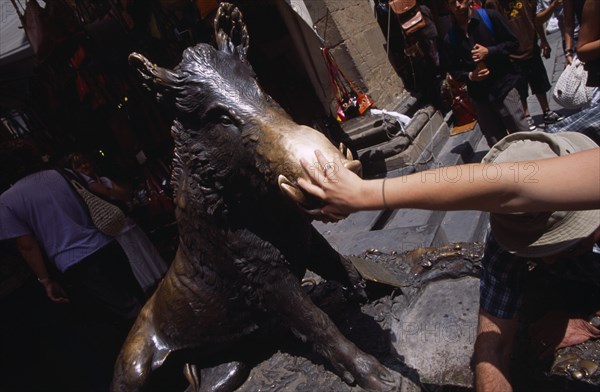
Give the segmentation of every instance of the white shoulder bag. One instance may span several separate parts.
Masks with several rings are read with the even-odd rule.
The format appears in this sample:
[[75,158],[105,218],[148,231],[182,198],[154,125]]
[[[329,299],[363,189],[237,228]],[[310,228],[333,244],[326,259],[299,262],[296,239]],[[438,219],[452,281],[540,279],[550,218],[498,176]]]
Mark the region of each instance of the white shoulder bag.
[[587,77],[587,72],[584,68],[584,64],[575,56],[572,63],[566,67],[560,76],[555,86],[553,93],[553,97],[556,102],[564,108],[573,109],[581,108],[591,101],[593,95],[594,87],[586,87]]

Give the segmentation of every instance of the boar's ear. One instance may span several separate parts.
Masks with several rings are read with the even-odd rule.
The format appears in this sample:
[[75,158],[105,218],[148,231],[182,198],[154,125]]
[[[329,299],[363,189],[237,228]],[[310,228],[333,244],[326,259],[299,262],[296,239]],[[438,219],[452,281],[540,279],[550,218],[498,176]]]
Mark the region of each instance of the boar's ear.
[[221,51],[232,53],[237,53],[241,61],[248,62],[246,57],[249,44],[249,36],[242,14],[239,9],[232,4],[228,3],[221,3],[214,21],[214,26],[217,48]]
[[155,94],[158,101],[162,101],[173,98],[178,83],[178,79],[176,74],[164,68],[152,64],[147,58],[140,54],[135,52],[130,54],[128,58],[130,65],[136,69],[143,80],[143,85],[150,91]]

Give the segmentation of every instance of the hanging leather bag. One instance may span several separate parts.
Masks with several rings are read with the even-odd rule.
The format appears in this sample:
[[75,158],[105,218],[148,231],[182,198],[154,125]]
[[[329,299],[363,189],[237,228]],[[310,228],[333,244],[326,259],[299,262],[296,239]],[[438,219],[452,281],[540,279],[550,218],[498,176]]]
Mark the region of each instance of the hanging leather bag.
[[410,18],[401,24],[403,30],[406,35],[411,35],[419,30],[420,30],[426,26],[426,22],[420,10],[417,10]]
[[394,14],[398,17],[402,17],[404,15],[411,13],[416,10],[417,6],[416,0],[393,0],[389,2],[390,8]]
[[398,20],[405,35],[409,36],[420,30],[426,26],[426,22],[415,0],[392,0],[389,4],[391,10]]

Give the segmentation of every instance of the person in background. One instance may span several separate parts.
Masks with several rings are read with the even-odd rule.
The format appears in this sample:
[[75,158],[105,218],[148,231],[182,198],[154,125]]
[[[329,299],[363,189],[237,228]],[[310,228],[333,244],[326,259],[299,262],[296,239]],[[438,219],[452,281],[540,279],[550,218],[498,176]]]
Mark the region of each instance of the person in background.
[[596,88],[589,106],[578,112],[573,114],[546,130],[547,132],[554,133],[565,131],[574,131],[581,132],[593,139],[596,143],[600,143],[600,30],[598,20],[600,20],[600,2],[591,0],[587,0],[584,4],[578,43],[577,44],[577,54],[582,61],[586,61],[584,68],[588,71],[587,80],[587,86]]
[[577,53],[581,61],[585,63],[585,68],[588,73],[587,84],[588,87],[600,87],[600,4],[596,1],[587,0],[583,6],[581,25],[577,47]]
[[509,133],[528,130],[523,109],[516,87],[520,77],[508,56],[518,48],[518,41],[503,18],[494,10],[474,10],[471,0],[447,0],[448,7],[453,17],[453,23],[441,46],[441,56],[443,68],[447,70],[454,80],[466,83],[469,94],[476,112],[481,130],[490,147]]
[[[134,275],[145,293],[150,294],[167,271],[167,265],[145,233],[132,219],[128,216],[125,226],[115,238],[121,246],[127,255]],[[107,177],[98,175],[91,160],[80,153],[73,153],[67,158],[69,167],[82,177],[92,192],[105,197],[113,201],[121,201],[130,207],[132,198],[130,192],[124,187]]]
[[568,64],[571,64],[576,53],[576,49],[581,25],[583,17],[583,8],[586,0],[563,0],[564,4],[564,23],[565,27],[564,36],[564,47],[566,60]]
[[[538,0],[535,19],[536,30],[541,32],[543,28],[547,34],[550,34],[557,30],[560,31],[562,37],[563,51],[565,47],[564,34],[565,29],[564,24],[563,0]],[[545,25],[547,21],[549,26],[545,29]]]
[[[540,22],[539,28],[544,28],[548,35],[560,30],[561,36],[564,36],[563,0],[537,0],[537,9],[536,22]],[[548,22],[547,26],[543,25]],[[563,43],[563,50],[564,48],[564,41]]]
[[79,195],[57,170],[40,170],[40,159],[29,148],[18,148],[2,156],[3,169],[9,168],[5,173],[14,176],[8,180],[12,185],[0,195],[0,240],[13,240],[22,258],[32,271],[49,299],[58,304],[72,304],[83,326],[79,332],[87,336],[94,345],[103,359],[101,363],[105,376],[101,383],[94,386],[100,390],[107,390],[112,374],[112,366],[122,343],[144,302],[143,294],[131,270],[127,257],[118,243],[98,230],[93,224],[89,212],[81,201]]
[[[519,49],[511,54],[511,58],[520,70],[522,77],[517,85],[528,127],[531,132],[537,128],[534,120],[530,115],[527,100],[529,93],[529,87],[536,97],[543,111],[543,120],[546,125],[551,125],[563,119],[559,114],[551,110],[548,102],[547,93],[552,87],[548,78],[546,70],[541,57],[549,58],[551,50],[546,38],[545,30],[536,23],[537,0],[522,0],[518,1],[500,0],[487,0],[484,6],[488,9],[494,9],[506,18],[510,27],[517,37],[519,42]],[[540,45],[538,45],[538,35],[540,40]]]

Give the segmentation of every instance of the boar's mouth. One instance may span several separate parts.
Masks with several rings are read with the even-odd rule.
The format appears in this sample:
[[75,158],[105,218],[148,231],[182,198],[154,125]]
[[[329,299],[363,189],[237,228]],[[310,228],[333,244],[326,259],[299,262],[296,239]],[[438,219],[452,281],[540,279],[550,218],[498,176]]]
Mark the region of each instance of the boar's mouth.
[[[282,193],[298,204],[301,209],[302,209],[313,218],[323,222],[336,222],[347,217],[347,215],[325,214],[320,209],[325,205],[323,201],[307,193],[300,188],[295,181],[290,180],[286,175],[280,174],[277,179],[278,185]],[[340,144],[339,150],[343,157],[342,162],[344,167],[359,175],[361,174],[362,164],[354,158],[351,151],[342,144]]]

